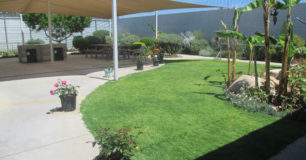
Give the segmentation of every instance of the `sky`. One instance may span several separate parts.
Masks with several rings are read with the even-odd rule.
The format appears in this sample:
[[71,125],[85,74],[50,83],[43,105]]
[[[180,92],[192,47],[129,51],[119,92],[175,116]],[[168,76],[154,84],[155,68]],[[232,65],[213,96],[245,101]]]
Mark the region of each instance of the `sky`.
[[[173,0],[179,2],[191,3],[196,4],[213,6],[231,8],[241,8],[245,6],[249,3],[253,1],[254,0]],[[170,14],[180,13],[193,12],[205,11],[210,10],[214,10],[218,8],[197,8],[195,9],[183,9],[167,10],[163,10],[158,12],[159,15]],[[147,13],[132,14],[130,15],[120,16],[120,18],[130,18],[134,17],[151,16],[156,14],[153,12],[145,12]],[[306,0],[301,0],[300,4],[301,3],[306,3]]]

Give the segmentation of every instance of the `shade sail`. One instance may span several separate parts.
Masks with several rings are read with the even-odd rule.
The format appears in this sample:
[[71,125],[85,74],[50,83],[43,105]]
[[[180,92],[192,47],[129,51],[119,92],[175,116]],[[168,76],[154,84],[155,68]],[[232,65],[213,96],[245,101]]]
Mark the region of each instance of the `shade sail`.
[[[106,18],[108,19],[112,17],[112,0],[50,0],[51,7],[52,13],[59,14],[82,16],[96,17],[101,18]],[[176,2],[169,0],[117,0],[117,8],[118,16],[137,13],[148,12],[159,10],[171,9],[190,8],[201,8],[210,7],[210,6],[190,4],[186,3]],[[47,0],[0,0],[0,11],[7,12],[32,13],[46,13],[47,9]]]

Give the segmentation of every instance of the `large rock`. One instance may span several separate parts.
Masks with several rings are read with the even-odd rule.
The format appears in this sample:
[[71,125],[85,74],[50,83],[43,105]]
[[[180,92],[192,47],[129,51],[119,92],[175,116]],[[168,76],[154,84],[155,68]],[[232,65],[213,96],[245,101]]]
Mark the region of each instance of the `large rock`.
[[[256,77],[247,75],[243,75],[239,77],[228,89],[229,92],[233,92],[236,93],[240,92],[240,89],[245,86],[249,87],[250,88],[255,88],[255,78]],[[259,87],[264,85],[264,81],[262,78],[258,78],[259,83]]]
[[[273,69],[275,70],[270,70],[270,76],[276,78],[274,79],[280,80],[281,69]],[[264,76],[266,76],[266,73],[264,73]]]
[[[228,89],[229,92],[239,93],[241,88],[245,86],[247,86],[249,88],[255,88],[255,76],[243,75],[239,77]],[[273,93],[275,92],[275,88],[279,86],[279,80],[274,77],[271,76],[270,78],[270,82],[271,92]],[[258,82],[260,88],[261,87],[265,85],[265,77],[261,78],[258,78]]]

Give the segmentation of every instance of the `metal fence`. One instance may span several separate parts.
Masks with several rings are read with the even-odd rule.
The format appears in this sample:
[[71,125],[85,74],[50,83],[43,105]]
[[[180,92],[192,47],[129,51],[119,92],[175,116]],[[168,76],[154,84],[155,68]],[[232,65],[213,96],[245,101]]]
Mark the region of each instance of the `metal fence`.
[[[20,21],[20,17],[8,17],[2,16],[4,17],[0,17],[0,51],[15,50],[17,49],[17,46],[22,44],[22,31],[21,33],[22,29],[24,33],[24,38],[25,42],[26,42],[31,39],[40,39],[44,41],[46,42],[44,43],[49,43],[48,37],[46,35],[43,31],[36,32],[27,27],[25,23]],[[73,48],[72,43],[73,37],[83,35],[81,36],[85,36],[92,35],[93,32],[97,30],[110,30],[111,22],[110,20],[100,19],[93,19],[91,24],[90,27],[86,28],[82,33],[76,33],[74,34],[69,38],[65,41],[62,43],[66,43],[68,48]]]

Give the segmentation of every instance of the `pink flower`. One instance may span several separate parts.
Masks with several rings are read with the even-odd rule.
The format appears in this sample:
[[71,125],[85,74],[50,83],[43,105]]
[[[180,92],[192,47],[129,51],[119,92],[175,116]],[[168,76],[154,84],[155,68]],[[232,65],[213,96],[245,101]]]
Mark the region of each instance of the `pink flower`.
[[59,87],[59,83],[55,83],[54,86],[54,87],[58,88],[56,87]]
[[249,98],[249,101],[252,101],[252,98]]
[[154,51],[159,51],[159,49],[154,49]]
[[64,80],[60,83],[62,83],[62,85],[66,85],[67,83],[68,82]]
[[54,95],[55,93],[54,89],[53,91],[52,89],[50,92],[51,95]]
[[157,55],[154,55],[155,58],[157,58]]
[[149,54],[148,59],[151,59],[151,55],[150,56]]
[[277,111],[277,107],[275,106],[271,107],[273,108],[273,110]]

